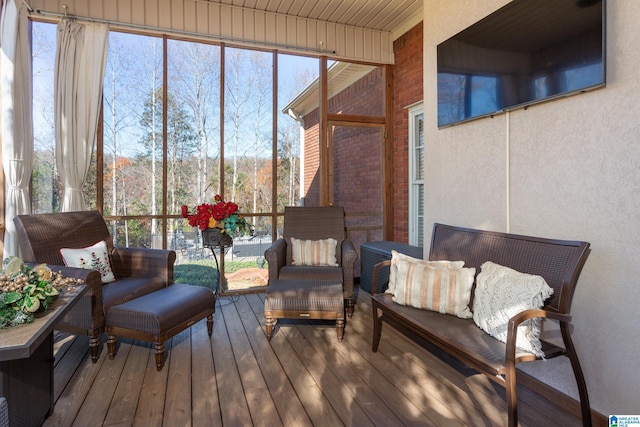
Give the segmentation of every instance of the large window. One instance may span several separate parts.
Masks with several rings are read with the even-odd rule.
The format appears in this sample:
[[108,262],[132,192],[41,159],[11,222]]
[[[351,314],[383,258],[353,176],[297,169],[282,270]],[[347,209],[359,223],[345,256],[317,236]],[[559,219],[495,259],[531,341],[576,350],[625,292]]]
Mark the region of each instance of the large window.
[[424,244],[424,122],[423,105],[420,103],[409,110],[409,204],[409,244],[422,247]]
[[[84,191],[86,205],[103,211],[116,246],[167,248],[177,251],[176,281],[187,264],[205,266],[198,274],[207,276],[214,261],[210,250],[203,247],[199,233],[180,216],[180,206],[185,204],[193,208],[203,202],[212,203],[216,193],[237,203],[242,213],[252,225],[252,235],[235,236],[233,246],[217,256],[227,278],[225,286],[236,289],[265,285],[267,275],[262,254],[278,233],[284,206],[298,204],[300,199],[299,123],[279,109],[319,74],[318,59],[239,48],[193,40],[178,40],[167,37],[111,31],[109,38],[109,48],[103,86],[103,110],[94,152],[94,160]],[[34,213],[59,211],[62,191],[56,167],[53,121],[53,73],[55,61],[56,24],[33,22],[35,165],[32,188]],[[284,65],[281,78],[276,64]]]

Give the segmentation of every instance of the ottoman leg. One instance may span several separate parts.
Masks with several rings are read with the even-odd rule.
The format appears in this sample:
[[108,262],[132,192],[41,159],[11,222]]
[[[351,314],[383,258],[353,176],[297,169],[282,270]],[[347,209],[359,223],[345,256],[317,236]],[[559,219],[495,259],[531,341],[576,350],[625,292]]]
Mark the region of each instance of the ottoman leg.
[[113,360],[116,354],[116,336],[112,334],[111,333],[108,337],[107,343],[108,349],[108,355],[109,359]]
[[208,336],[211,337],[212,335],[212,330],[214,321],[213,319],[213,315],[209,315],[208,317],[207,315],[207,326]]
[[344,327],[345,323],[344,319],[337,319],[336,322],[336,326],[338,341],[341,342],[343,341],[344,331]]
[[99,358],[99,336],[97,335],[92,335],[94,336],[90,336],[89,343],[90,352],[91,356],[92,363],[96,363]]
[[272,337],[273,326],[274,324],[274,320],[272,317],[268,316],[265,319],[266,330],[267,336],[267,340],[270,341]]
[[155,355],[156,365],[157,371],[161,371],[163,365],[164,347],[163,342],[157,342],[155,343],[156,349]]

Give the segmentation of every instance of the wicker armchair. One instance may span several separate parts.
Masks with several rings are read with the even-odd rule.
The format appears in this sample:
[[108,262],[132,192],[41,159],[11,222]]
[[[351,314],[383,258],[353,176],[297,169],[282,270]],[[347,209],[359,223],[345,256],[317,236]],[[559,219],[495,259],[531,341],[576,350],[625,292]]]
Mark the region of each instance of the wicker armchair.
[[[123,303],[137,297],[165,287],[173,282],[173,266],[176,256],[174,251],[139,248],[114,248],[112,240],[102,214],[97,211],[75,212],[23,215],[14,217],[22,259],[26,262],[46,263],[53,269],[68,277],[82,278],[89,289],[85,294],[56,327],[56,329],[76,334],[88,335],[92,362],[97,362],[99,355],[98,348],[100,335],[105,329],[105,312],[109,307]],[[103,284],[99,271],[65,267],[60,248],[82,248],[90,246],[102,240],[106,241],[110,255],[111,266],[116,278],[114,282]]]
[[[265,257],[268,262],[269,282],[279,279],[286,280],[333,280],[341,282],[348,316],[352,317],[354,309],[354,265],[357,258],[357,253],[353,244],[347,237],[345,228],[344,211],[343,207],[285,207],[283,237],[275,241],[265,252]],[[338,244],[336,249],[337,267],[323,266],[300,266],[292,265],[291,237],[304,240],[317,240],[331,238],[337,239]]]

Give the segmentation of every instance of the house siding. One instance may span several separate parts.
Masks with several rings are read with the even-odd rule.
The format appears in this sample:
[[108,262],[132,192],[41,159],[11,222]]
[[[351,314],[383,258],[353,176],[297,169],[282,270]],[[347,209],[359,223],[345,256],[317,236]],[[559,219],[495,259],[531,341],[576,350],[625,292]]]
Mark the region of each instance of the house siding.
[[[592,409],[604,415],[638,413],[640,334],[637,327],[640,290],[636,279],[640,273],[638,258],[640,250],[640,153],[638,146],[640,127],[637,106],[640,95],[640,25],[640,9],[634,1],[606,1],[606,87],[442,129],[437,129],[437,78],[435,65],[438,44],[508,3],[504,0],[469,1],[465,0],[424,0],[424,26],[425,156],[425,228],[434,222],[445,222],[462,226],[554,238],[591,242],[591,252],[583,270],[573,298],[571,332],[584,373]],[[570,396],[577,397],[575,382],[567,358],[562,357],[524,364],[521,369]],[[547,339],[559,340],[560,333],[553,322],[545,322],[544,333]]]

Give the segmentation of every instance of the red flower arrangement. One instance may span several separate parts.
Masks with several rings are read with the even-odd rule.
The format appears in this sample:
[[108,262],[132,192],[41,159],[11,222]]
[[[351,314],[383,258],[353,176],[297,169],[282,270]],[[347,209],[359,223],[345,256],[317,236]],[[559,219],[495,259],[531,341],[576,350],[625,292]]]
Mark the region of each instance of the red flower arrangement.
[[225,202],[219,194],[214,197],[214,204],[210,204],[204,203],[197,206],[195,213],[189,213],[189,208],[185,205],[181,205],[181,213],[183,218],[187,218],[190,226],[195,227],[197,226],[200,230],[204,230],[208,228],[219,228],[226,232],[231,233],[238,231],[244,233],[248,230],[249,226],[245,219],[241,217],[238,211],[238,205],[232,202]]

